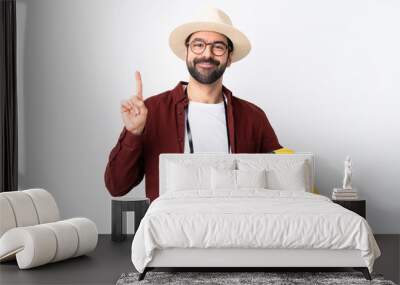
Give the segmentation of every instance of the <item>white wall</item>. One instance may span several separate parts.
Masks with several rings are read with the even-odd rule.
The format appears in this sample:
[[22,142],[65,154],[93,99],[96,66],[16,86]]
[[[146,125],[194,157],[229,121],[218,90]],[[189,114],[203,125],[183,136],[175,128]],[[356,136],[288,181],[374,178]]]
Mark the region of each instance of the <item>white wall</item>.
[[[317,165],[317,186],[323,194],[330,195],[331,189],[340,185],[343,177],[343,162],[347,153],[352,156],[354,165],[353,182],[367,201],[367,217],[375,233],[400,233],[400,147],[399,123],[400,67],[400,42],[398,34],[400,23],[400,1],[322,1],[318,0],[296,1],[205,1],[223,9],[230,15],[234,24],[247,34],[254,46],[248,57],[227,69],[223,82],[236,96],[252,101],[265,110],[282,144],[297,151],[311,151],[315,153]],[[137,68],[142,74],[145,98],[175,87],[179,80],[188,80],[188,73],[184,62],[175,57],[168,47],[168,35],[173,28],[189,18],[198,8],[198,1],[153,1],[103,0],[17,0],[18,30],[18,83],[20,138],[20,189],[42,187],[51,191],[57,200],[64,217],[85,216],[95,221],[101,233],[110,233],[110,196],[105,188],[103,176],[110,150],[115,144],[122,127],[118,104],[122,99],[132,95],[135,89],[134,72]],[[144,195],[144,183],[127,195]]]

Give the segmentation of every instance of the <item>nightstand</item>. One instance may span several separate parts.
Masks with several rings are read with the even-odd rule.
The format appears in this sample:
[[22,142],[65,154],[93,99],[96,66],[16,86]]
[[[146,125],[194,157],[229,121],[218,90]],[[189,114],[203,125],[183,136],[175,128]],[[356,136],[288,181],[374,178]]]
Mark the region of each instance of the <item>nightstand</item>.
[[128,211],[133,211],[135,215],[135,234],[140,223],[146,212],[150,204],[149,198],[143,197],[117,197],[112,199],[112,233],[111,235],[112,241],[121,241],[125,240],[127,236],[126,229],[126,222],[127,224],[126,213]]
[[366,218],[366,200],[356,199],[358,200],[332,200],[333,202],[338,204],[347,209],[352,211],[356,213],[364,218]]

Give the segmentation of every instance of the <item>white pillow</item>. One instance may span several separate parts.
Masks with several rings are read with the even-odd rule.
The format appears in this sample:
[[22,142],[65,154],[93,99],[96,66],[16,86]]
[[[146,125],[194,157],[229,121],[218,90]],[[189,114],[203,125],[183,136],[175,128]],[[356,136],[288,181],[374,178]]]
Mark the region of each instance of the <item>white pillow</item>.
[[247,159],[238,159],[238,168],[241,170],[254,170],[267,169],[267,189],[280,190],[307,191],[311,189],[310,170],[307,160],[279,159],[268,159],[270,160],[262,159],[255,160]]
[[232,190],[236,189],[236,171],[232,169],[217,169],[213,167],[212,169],[211,167],[211,188],[212,190],[223,189],[227,189]]
[[211,189],[216,190],[223,189],[238,190],[241,188],[266,188],[267,184],[267,178],[265,169],[255,170],[239,170],[219,169],[211,168]]
[[240,188],[267,188],[267,173],[266,169],[261,169],[257,170],[235,170],[237,179],[237,187]]
[[210,161],[204,161],[196,159],[191,161],[189,160],[183,160],[169,161],[168,164],[166,184],[167,191],[174,191],[197,190],[211,190],[211,168],[220,169],[235,169],[235,160],[229,160],[213,161],[210,165]]
[[268,188],[278,190],[307,191],[308,187],[307,172],[305,162],[294,164],[287,168],[279,169],[273,169],[268,172]]

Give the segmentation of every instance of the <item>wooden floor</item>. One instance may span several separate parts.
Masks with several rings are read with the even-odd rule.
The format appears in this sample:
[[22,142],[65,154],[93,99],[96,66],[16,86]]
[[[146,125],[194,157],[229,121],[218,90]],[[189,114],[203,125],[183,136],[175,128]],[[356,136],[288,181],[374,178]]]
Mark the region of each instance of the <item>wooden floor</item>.
[[[125,272],[135,271],[130,259],[131,250],[132,236],[123,242],[112,242],[110,235],[99,235],[99,240],[96,250],[86,256],[82,256],[72,259],[62,261],[27,270],[19,270],[16,261],[0,263],[0,285],[17,284],[115,284],[121,274]],[[385,278],[393,281],[399,284],[400,266],[400,235],[377,235],[375,236],[383,255],[375,262],[374,272],[380,273],[384,274]]]

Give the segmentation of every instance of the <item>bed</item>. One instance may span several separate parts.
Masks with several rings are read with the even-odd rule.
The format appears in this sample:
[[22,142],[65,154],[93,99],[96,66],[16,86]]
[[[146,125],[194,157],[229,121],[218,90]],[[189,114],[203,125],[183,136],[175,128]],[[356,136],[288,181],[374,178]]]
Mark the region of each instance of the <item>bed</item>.
[[370,280],[374,262],[381,254],[370,227],[365,219],[333,202],[325,196],[312,193],[314,183],[315,169],[313,153],[283,154],[224,154],[210,153],[188,154],[160,154],[159,162],[160,194],[151,204],[136,232],[132,244],[131,256],[133,264],[140,274],[139,280],[143,279],[148,271],[155,268],[190,267],[222,267],[236,268],[242,271],[246,268],[295,267],[350,267],[362,271],[366,279]]

